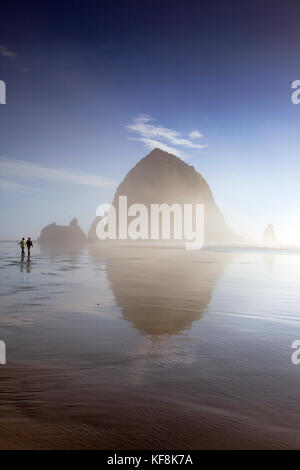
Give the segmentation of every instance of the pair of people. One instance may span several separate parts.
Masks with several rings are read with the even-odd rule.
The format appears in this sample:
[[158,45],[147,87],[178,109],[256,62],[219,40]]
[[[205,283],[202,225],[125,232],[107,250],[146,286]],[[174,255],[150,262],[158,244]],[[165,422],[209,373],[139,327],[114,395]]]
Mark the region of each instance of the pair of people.
[[26,242],[24,237],[22,239],[19,243],[19,244],[21,247],[21,253],[23,257],[25,254],[25,248],[27,247],[28,256],[30,256],[30,251],[33,246],[33,244],[30,237],[29,236]]

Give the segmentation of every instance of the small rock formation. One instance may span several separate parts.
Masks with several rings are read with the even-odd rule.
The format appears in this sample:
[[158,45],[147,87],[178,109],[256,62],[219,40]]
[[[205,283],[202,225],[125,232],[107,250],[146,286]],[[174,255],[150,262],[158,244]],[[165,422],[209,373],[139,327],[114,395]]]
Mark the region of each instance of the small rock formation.
[[[127,196],[129,206],[135,203],[142,203],[148,208],[153,204],[161,204],[165,203],[170,205],[174,203],[185,204],[205,204],[205,210],[204,235],[206,244],[232,243],[241,241],[241,237],[235,235],[227,225],[221,212],[217,206],[211,191],[205,179],[192,167],[174,155],[158,149],[155,149],[142,159],[132,168],[118,187],[114,197],[113,204],[117,211],[119,196]],[[101,217],[97,217],[93,222],[89,231],[88,236],[89,241],[99,241],[96,235],[96,227]]]
[[68,226],[60,225],[56,225],[55,222],[43,228],[41,232],[40,236],[38,240],[39,244],[44,245],[75,245],[84,244],[86,240],[86,236],[85,234],[78,224],[78,220],[74,217]]
[[263,234],[263,240],[265,244],[272,244],[277,242],[277,240],[273,225],[274,224],[269,224],[265,230]]
[[93,221],[88,232],[87,238],[89,242],[95,242],[99,241],[96,234],[96,230],[98,222],[101,220],[101,217],[97,216]]

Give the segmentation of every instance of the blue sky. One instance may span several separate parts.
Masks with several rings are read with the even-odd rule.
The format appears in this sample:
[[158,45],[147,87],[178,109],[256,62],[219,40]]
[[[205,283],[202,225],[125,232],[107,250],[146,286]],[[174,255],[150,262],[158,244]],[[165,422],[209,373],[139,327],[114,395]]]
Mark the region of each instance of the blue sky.
[[291,103],[291,82],[300,78],[300,6],[298,1],[264,0],[239,2],[225,1],[153,2],[146,6],[141,2],[69,2],[6,2],[1,8],[0,55],[0,79],[7,83],[7,105],[0,105],[0,178],[1,216],[0,239],[37,236],[43,226],[54,221],[65,224],[76,215],[82,227],[87,231],[100,202],[111,202],[115,188],[133,165],[155,145],[170,147],[206,178],[227,221],[239,233],[257,238],[268,223],[273,222],[283,242],[300,240],[299,138],[300,106]]

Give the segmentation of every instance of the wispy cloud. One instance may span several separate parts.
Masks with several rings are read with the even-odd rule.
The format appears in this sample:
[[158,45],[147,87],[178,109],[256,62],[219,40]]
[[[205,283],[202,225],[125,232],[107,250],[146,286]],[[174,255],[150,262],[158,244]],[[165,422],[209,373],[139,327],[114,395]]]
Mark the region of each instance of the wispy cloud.
[[183,153],[179,150],[176,148],[167,145],[159,141],[152,139],[139,137],[141,138],[133,138],[129,137],[129,140],[133,140],[142,142],[151,150],[155,148],[159,148],[169,153],[175,154],[179,157],[183,157]]
[[[71,169],[59,168],[53,168],[43,165],[22,160],[11,160],[3,158],[0,161],[0,189],[5,190],[13,191],[14,189],[19,192],[24,188],[22,192],[30,192],[34,188],[26,187],[23,183],[34,179],[69,184],[85,185],[85,186],[109,188],[113,188],[117,185],[110,180],[98,175],[95,175]],[[13,181],[13,178],[17,178],[22,180],[21,184],[17,181]]]
[[38,190],[35,188],[18,183],[19,182],[12,181],[5,179],[0,178],[0,191],[5,192],[14,192],[28,194],[36,194]]
[[201,132],[197,130],[194,130],[190,132],[189,135],[190,139],[198,139],[203,137],[202,133]]
[[14,58],[16,57],[16,53],[13,51],[9,50],[6,46],[2,45],[0,45],[0,55],[4,57],[10,58]]
[[202,134],[198,131],[191,131],[188,138],[183,137],[182,133],[153,123],[154,120],[148,115],[143,114],[137,117],[133,118],[132,123],[126,126],[130,130],[138,134],[138,137],[130,137],[131,140],[135,140],[143,142],[148,148],[152,149],[156,147],[160,148],[163,150],[173,153],[182,158],[187,158],[180,149],[177,148],[178,146],[190,149],[202,149],[208,146],[206,145],[196,143],[192,141],[197,138],[202,138]]

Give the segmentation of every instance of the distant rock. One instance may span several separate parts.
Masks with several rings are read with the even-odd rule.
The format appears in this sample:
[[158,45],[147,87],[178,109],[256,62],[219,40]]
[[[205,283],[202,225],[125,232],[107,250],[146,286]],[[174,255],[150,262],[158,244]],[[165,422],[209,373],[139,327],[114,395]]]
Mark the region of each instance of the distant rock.
[[263,234],[263,240],[265,244],[270,244],[275,243],[277,242],[277,238],[274,229],[273,224],[269,224],[265,230]]
[[[131,169],[117,189],[113,202],[114,208],[118,207],[119,196],[127,196],[128,206],[135,203],[141,203],[145,205],[149,208],[151,204],[171,204],[175,203],[184,204],[197,204],[204,203],[205,207],[205,244],[211,244],[232,243],[241,241],[241,237],[235,235],[227,225],[221,212],[217,206],[211,191],[206,181],[194,168],[175,156],[159,149],[155,149],[142,159]],[[99,217],[94,220],[89,231],[88,238],[89,241],[99,241],[96,235],[96,230],[97,224],[100,219]]]
[[78,220],[74,217],[68,226],[61,225],[57,225],[55,222],[43,228],[41,231],[40,237],[37,241],[42,245],[73,245],[84,244],[86,240],[86,236],[85,234],[78,224]]
[[96,234],[96,230],[98,222],[101,220],[101,217],[95,217],[95,218],[92,223],[88,232],[87,238],[89,242],[92,242],[99,241]]

